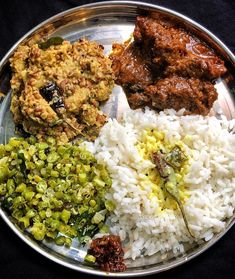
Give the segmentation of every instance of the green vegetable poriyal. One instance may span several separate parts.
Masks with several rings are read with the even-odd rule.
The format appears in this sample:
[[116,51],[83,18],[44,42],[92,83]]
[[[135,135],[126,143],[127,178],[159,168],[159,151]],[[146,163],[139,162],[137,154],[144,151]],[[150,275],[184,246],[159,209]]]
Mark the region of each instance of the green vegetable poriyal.
[[57,245],[61,245],[70,246],[73,238],[77,237],[80,243],[85,243],[93,237],[98,231],[106,232],[108,228],[104,225],[108,210],[106,209],[104,196],[107,189],[111,186],[112,182],[107,171],[103,165],[98,164],[94,156],[78,143],[73,144],[57,145],[54,139],[49,137],[46,142],[42,142],[38,143],[34,137],[29,137],[28,139],[18,138],[12,138],[7,145],[0,145],[0,201],[2,209],[8,212],[22,229],[28,231],[37,240],[49,239],[54,240]]

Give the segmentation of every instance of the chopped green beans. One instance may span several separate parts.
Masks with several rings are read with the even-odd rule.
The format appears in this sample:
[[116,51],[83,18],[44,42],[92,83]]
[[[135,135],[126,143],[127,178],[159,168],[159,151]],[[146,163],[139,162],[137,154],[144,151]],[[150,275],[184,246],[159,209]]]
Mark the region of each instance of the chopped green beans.
[[46,181],[43,181],[39,182],[36,186],[36,191],[39,193],[43,193],[41,194],[45,193],[45,192],[47,188],[47,182]]
[[88,254],[86,255],[84,260],[89,263],[95,263],[96,259],[93,255]]
[[58,36],[56,37],[52,37],[47,40],[48,41],[38,43],[39,48],[43,50],[45,50],[51,46],[54,45],[58,45],[62,44],[63,40],[64,39]]
[[109,203],[107,210],[104,195],[112,182],[105,167],[97,163],[95,157],[83,147],[77,143],[57,146],[53,138],[48,138],[46,142],[37,143],[35,138],[31,137],[27,139],[19,138],[12,138],[7,145],[0,145],[0,199],[1,207],[9,213],[23,230],[26,229],[31,233],[36,240],[51,239],[58,245],[70,246],[72,242],[72,238],[77,237],[80,243],[84,243],[92,238],[99,230],[103,230],[108,211],[112,207]]

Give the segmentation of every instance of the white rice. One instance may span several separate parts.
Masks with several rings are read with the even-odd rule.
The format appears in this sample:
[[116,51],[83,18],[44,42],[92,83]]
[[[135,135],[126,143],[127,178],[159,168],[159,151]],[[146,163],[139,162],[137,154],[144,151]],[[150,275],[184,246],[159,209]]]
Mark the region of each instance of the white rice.
[[182,116],[182,111],[177,113],[173,110],[167,110],[158,114],[146,108],[145,112],[128,110],[124,115],[121,123],[110,119],[101,131],[99,138],[95,141],[94,145],[90,144],[88,148],[93,151],[99,163],[105,164],[110,172],[113,183],[111,190],[107,193],[106,198],[114,202],[116,208],[109,220],[111,233],[120,235],[125,247],[125,257],[134,259],[142,255],[152,255],[158,252],[163,253],[171,251],[175,254],[184,253],[184,244],[196,241],[189,236],[179,210],[166,209],[160,214],[156,214],[158,206],[157,200],[147,198],[151,191],[151,187],[140,187],[143,170],[152,164],[149,160],[142,160],[135,146],[143,130],[147,128],[154,128],[164,132],[170,143],[180,140],[189,135],[192,139],[186,144],[191,157],[189,173],[185,176],[185,182],[190,191],[190,196],[184,206],[190,228],[198,241],[202,240],[209,241],[217,233],[224,229],[227,219],[234,214],[235,202],[235,136],[227,131],[232,124],[223,117],[221,121],[214,117],[192,116]]

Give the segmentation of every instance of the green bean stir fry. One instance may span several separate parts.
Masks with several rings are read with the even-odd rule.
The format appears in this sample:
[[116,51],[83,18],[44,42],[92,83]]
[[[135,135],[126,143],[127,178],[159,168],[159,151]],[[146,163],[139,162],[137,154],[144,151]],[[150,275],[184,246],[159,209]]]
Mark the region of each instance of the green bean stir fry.
[[107,189],[111,186],[112,182],[106,169],[103,165],[98,164],[94,156],[78,143],[62,145],[57,145],[54,139],[49,137],[46,142],[40,142],[39,144],[33,136],[27,139],[19,138],[12,138],[7,145],[0,145],[0,201],[2,209],[9,213],[16,221],[20,228],[30,233],[36,240],[51,239],[58,245],[70,246],[73,238],[77,237],[80,243],[84,244],[99,231],[106,232],[108,228],[105,224],[105,220],[108,213],[104,196]]

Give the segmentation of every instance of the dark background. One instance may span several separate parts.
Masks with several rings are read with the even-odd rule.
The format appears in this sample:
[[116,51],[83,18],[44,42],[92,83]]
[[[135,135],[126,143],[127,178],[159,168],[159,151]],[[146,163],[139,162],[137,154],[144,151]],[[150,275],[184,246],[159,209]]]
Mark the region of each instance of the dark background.
[[[35,279],[39,278],[48,279],[77,278],[94,278],[94,277],[70,270],[48,260],[29,247],[16,236],[0,218],[0,279],[14,278]],[[95,2],[96,1],[62,0],[39,0],[35,1],[25,0],[8,0],[4,1],[0,0],[0,59],[4,55],[13,44],[22,36],[33,27],[49,17],[67,9],[83,4]],[[156,1],[144,1],[161,5],[173,9],[190,17],[198,22],[207,28],[220,38],[234,53],[235,49],[235,1],[221,0],[198,0],[196,1],[178,0]],[[207,251],[201,255],[187,263],[172,270],[162,273],[147,278],[172,278],[176,279],[181,278],[211,278],[215,279],[222,278],[234,278],[235,266],[235,227],[233,227],[222,239]]]

